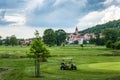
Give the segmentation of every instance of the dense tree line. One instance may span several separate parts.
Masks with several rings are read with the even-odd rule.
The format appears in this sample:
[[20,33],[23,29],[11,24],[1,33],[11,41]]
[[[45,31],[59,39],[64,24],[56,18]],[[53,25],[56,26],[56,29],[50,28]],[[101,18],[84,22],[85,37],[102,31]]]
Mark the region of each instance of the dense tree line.
[[[89,42],[90,42],[90,44],[103,45],[104,45],[110,41],[113,43],[117,42],[118,40],[119,42],[119,35],[118,30],[117,30],[113,28],[107,28],[103,30],[102,33],[93,33],[95,34],[95,38],[91,38]],[[102,34],[102,36],[99,35]]]
[[[100,24],[92,27],[93,28],[84,29],[86,30],[81,31],[82,34],[89,33],[94,33],[96,37],[97,38],[91,38],[90,40],[90,44],[102,45],[106,45],[107,48],[118,49],[120,49],[120,20],[113,20],[115,21],[110,21],[104,24]],[[100,38],[99,34],[102,33],[103,36],[104,34],[104,37],[102,38]]]
[[118,31],[116,29],[112,28],[107,28],[103,30],[102,34],[104,35],[105,41],[106,42],[109,40],[113,41],[111,42],[114,43],[118,40],[119,34],[118,36]]
[[104,24],[100,24],[92,27],[93,28],[84,29],[86,30],[81,31],[82,34],[89,33],[102,33],[103,30],[107,28],[113,28],[118,30],[119,37],[120,35],[120,20],[113,20],[115,21],[110,21]]
[[17,39],[15,35],[11,35],[13,36],[7,37],[4,39],[3,40],[1,35],[0,38],[0,45],[3,45],[7,46],[11,45],[12,46],[19,45],[19,39]]

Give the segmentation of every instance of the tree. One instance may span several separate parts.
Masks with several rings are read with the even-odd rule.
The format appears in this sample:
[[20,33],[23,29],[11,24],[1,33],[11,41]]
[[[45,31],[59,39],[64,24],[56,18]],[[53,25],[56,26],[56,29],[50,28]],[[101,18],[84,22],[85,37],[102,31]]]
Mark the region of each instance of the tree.
[[90,43],[91,44],[95,44],[95,38],[90,38],[89,44]]
[[105,45],[105,39],[100,37],[100,33],[97,33],[96,31],[95,35],[96,39],[95,37],[95,44],[98,45]]
[[0,45],[2,45],[2,36],[0,36]]
[[10,45],[10,37],[6,37],[4,44],[7,46]]
[[56,39],[54,30],[52,29],[46,29],[44,32],[43,39],[44,43],[49,46],[54,46],[55,44]]
[[57,46],[59,46],[63,43],[65,42],[67,35],[66,37],[66,32],[64,30],[60,29],[56,31],[55,32],[56,38],[56,42]]
[[111,40],[113,44],[115,42],[116,42],[118,37],[118,33],[116,29],[108,28],[104,30],[103,33],[105,37],[105,41],[108,42],[106,41]]
[[96,36],[95,43],[97,45],[101,44],[100,43],[100,34],[96,32],[95,33],[95,38]]
[[113,44],[111,40],[108,40],[106,43],[106,47],[108,48],[112,48],[112,44]]
[[114,49],[115,49],[119,50],[120,48],[120,41],[118,41],[114,43],[113,48]]
[[83,45],[83,44],[80,44],[80,45],[82,48],[82,50],[84,46]]
[[49,52],[42,41],[41,42],[39,35],[39,33],[36,29],[35,35],[36,37],[33,41],[31,45],[30,52],[31,53],[33,53],[29,55],[32,56],[34,59],[35,57],[35,75],[36,77],[40,77],[40,61],[45,58],[49,56]]
[[12,35],[10,38],[10,43],[12,46],[17,45],[17,39],[15,35]]

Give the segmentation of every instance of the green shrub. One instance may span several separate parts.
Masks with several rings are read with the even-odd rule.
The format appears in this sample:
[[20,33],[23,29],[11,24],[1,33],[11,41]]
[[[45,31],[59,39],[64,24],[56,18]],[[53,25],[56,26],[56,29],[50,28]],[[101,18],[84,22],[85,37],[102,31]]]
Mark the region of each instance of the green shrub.
[[12,56],[9,54],[0,54],[0,58],[10,58]]
[[74,44],[78,44],[79,43],[78,40],[76,40],[72,43]]
[[106,48],[112,48],[113,43],[111,42],[113,41],[109,40],[106,42]]
[[114,43],[115,50],[116,49],[120,49],[120,41],[118,41]]
[[2,53],[1,55],[0,53],[0,58],[26,58],[27,56],[28,55],[18,54],[12,54],[6,53]]

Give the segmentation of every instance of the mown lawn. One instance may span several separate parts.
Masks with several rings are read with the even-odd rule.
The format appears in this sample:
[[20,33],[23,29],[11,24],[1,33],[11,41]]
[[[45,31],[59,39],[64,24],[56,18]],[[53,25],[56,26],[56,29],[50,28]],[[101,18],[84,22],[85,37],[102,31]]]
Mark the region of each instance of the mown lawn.
[[[108,66],[104,68],[104,66],[98,66],[105,63],[109,63],[113,64],[115,67],[115,69],[118,61],[118,65],[119,67],[120,57],[118,56],[104,56],[99,54],[111,54],[113,51],[104,47],[98,46],[90,46],[88,45],[83,48],[83,49],[79,46],[75,46],[71,45],[73,46],[57,47],[53,47],[49,48],[49,49],[51,53],[51,57],[48,58],[48,62],[42,62],[41,65],[41,75],[44,77],[40,78],[34,78],[34,59],[26,58],[17,57],[1,58],[0,61],[0,67],[7,68],[8,68],[8,71],[7,71],[3,74],[0,75],[0,80],[120,80],[120,69],[118,69],[114,71],[112,67],[109,68],[111,69],[107,69],[110,67]],[[10,54],[21,55],[25,56],[26,53],[29,53],[29,47],[0,47],[0,54],[6,53],[7,55],[8,51]],[[73,60],[76,64],[77,66],[77,70],[64,70],[66,71],[60,70],[60,66],[61,60],[64,58],[73,58]],[[108,65],[112,66],[110,64]],[[115,65],[114,63],[115,61]],[[117,68],[119,68],[118,66]],[[105,69],[102,69],[103,68]]]

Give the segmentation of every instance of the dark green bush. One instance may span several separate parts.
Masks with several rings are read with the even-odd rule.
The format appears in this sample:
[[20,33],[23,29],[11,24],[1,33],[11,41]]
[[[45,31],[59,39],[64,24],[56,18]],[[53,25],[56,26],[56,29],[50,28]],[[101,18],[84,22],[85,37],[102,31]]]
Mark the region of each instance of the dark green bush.
[[0,58],[26,58],[27,56],[28,55],[17,54],[13,54],[5,53],[1,53],[0,56]]
[[115,49],[115,44],[112,44],[111,48],[114,49]]
[[111,42],[113,41],[109,40],[106,42],[106,48],[112,48],[113,43]]
[[114,43],[114,49],[120,49],[120,41],[118,41]]
[[10,58],[12,56],[9,54],[0,54],[0,58]]
[[76,40],[72,43],[74,44],[78,44],[79,43],[78,40]]

